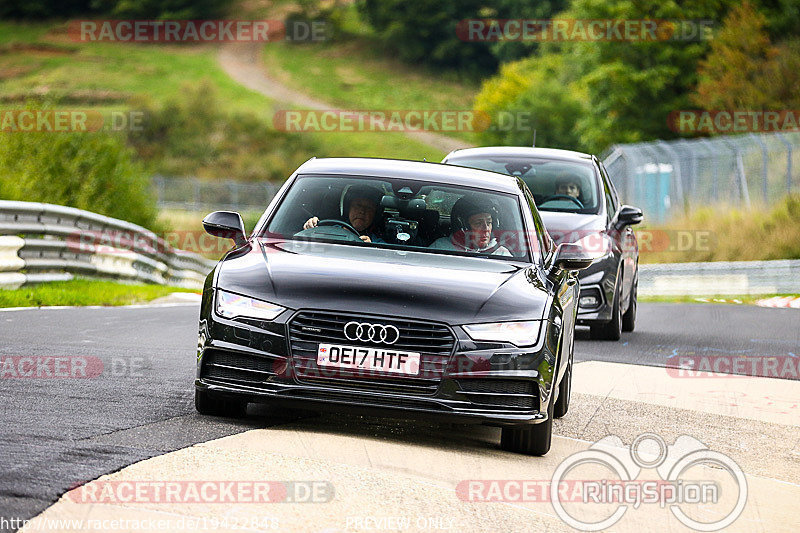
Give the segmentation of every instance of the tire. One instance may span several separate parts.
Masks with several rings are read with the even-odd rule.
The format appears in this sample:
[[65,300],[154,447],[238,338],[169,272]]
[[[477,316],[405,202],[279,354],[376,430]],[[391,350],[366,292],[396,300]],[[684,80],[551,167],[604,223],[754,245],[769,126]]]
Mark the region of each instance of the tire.
[[632,287],[628,310],[622,315],[622,331],[626,332],[630,332],[634,331],[637,311],[638,289],[638,275]]
[[604,324],[590,326],[590,338],[593,340],[607,340],[616,341],[621,338],[622,328],[622,321],[620,299],[621,279],[615,293],[612,305],[612,319],[608,322]]
[[559,385],[559,390],[558,399],[555,404],[554,409],[554,418],[561,418],[567,414],[569,408],[571,393],[571,377],[572,361],[570,360],[564,375]]
[[535,456],[542,456],[548,453],[551,447],[553,416],[553,408],[554,402],[551,401],[549,405],[548,419],[544,422],[525,426],[514,426],[502,428],[501,437],[501,449],[511,452]]
[[195,407],[198,413],[205,415],[235,418],[243,417],[246,412],[247,402],[238,400],[217,397],[211,395],[206,391],[195,389]]

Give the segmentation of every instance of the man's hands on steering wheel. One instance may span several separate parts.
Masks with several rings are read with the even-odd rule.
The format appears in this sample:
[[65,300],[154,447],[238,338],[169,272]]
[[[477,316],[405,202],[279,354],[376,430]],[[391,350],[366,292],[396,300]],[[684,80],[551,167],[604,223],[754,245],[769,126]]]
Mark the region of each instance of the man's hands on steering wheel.
[[569,200],[577,204],[579,208],[583,209],[584,207],[583,203],[577,198],[569,195],[563,194],[554,194],[556,195],[551,195],[545,198],[541,203],[542,204],[546,203],[553,200]]
[[368,243],[371,242],[370,237],[360,234],[360,232],[349,223],[335,219],[325,219],[321,220],[317,217],[313,217],[306,221],[303,227],[304,230],[311,229],[320,226],[339,226],[351,232],[361,240]]

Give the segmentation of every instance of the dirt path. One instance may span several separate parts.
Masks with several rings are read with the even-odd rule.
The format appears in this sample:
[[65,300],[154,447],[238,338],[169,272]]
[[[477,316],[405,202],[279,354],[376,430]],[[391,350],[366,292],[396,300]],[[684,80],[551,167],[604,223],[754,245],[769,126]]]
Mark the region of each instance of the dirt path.
[[[287,104],[301,108],[326,111],[338,109],[330,104],[315,99],[295,90],[268,76],[260,57],[261,44],[253,43],[233,43],[224,45],[221,49],[218,57],[220,65],[229,76],[242,85],[281,103]],[[469,143],[429,131],[409,131],[404,133],[410,138],[445,152],[449,152],[457,148],[470,147]]]

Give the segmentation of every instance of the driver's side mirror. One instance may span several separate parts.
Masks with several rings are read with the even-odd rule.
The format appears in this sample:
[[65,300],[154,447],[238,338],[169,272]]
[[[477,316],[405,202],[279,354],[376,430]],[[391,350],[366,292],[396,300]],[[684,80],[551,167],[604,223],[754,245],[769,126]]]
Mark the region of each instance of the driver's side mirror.
[[554,269],[568,271],[578,271],[589,267],[599,254],[588,252],[581,244],[569,243],[563,243],[558,245],[552,263]]
[[641,209],[627,205],[623,205],[620,210],[617,216],[616,226],[619,229],[629,225],[639,224],[643,219],[643,214]]
[[202,222],[205,231],[211,235],[223,238],[229,238],[234,240],[237,247],[246,243],[246,235],[244,225],[241,217],[238,213],[229,211],[216,211],[206,216]]

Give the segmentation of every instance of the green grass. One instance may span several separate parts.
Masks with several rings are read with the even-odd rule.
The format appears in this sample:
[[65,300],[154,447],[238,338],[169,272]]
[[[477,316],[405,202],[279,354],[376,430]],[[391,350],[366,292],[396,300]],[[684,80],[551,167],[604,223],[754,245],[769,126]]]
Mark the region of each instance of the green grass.
[[781,259],[800,259],[800,195],[788,196],[768,208],[754,207],[750,210],[721,206],[705,208],[665,225],[652,228],[636,228],[640,246],[640,262],[646,263],[777,260]]
[[753,304],[757,301],[774,297],[800,297],[800,294],[768,294],[766,295],[723,295],[695,296],[682,295],[678,296],[649,296],[639,295],[637,299],[641,302],[682,303],[699,303],[722,304]]
[[93,305],[114,306],[127,305],[146,302],[177,292],[193,292],[185,288],[155,285],[125,284],[112,281],[81,279],[76,279],[69,281],[45,283],[17,289],[0,289],[0,308],[19,307],[62,306],[86,306]]
[[[227,75],[217,63],[218,48],[213,46],[113,43],[90,43],[72,42],[66,32],[66,24],[61,22],[22,24],[0,21],[0,109],[18,109],[25,103],[18,100],[37,95],[56,101],[70,102],[59,106],[74,109],[94,109],[106,112],[113,110],[137,109],[137,101],[143,98],[159,106],[184,95],[187,86],[197,86],[205,79],[213,86],[228,111],[248,114],[270,124],[277,105],[271,99],[241,86]],[[308,133],[309,138],[319,146],[319,156],[387,156],[414,159],[437,159],[444,154],[399,133]],[[304,161],[292,161],[298,167]]]
[[[264,62],[274,77],[288,86],[335,106],[350,110],[404,111],[409,110],[471,110],[473,99],[479,88],[477,80],[459,81],[446,79],[430,71],[384,56],[371,38],[363,36],[349,36],[341,40],[307,44],[267,43],[264,47]],[[470,143],[476,142],[474,132],[439,132]]]

